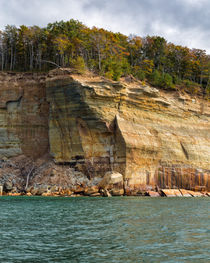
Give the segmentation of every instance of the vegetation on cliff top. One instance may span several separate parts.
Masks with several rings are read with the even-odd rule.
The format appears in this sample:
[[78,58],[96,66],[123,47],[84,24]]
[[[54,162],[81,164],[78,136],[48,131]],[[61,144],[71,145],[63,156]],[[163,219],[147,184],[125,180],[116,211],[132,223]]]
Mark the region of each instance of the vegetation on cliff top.
[[192,49],[167,42],[163,37],[157,36],[151,36],[141,37],[133,35],[127,36],[120,33],[114,33],[97,27],[89,28],[78,21],[72,19],[66,22],[62,21],[48,24],[44,29],[37,26],[28,27],[23,25],[18,28],[14,26],[6,26],[4,30],[0,32],[0,64],[1,70],[22,71],[45,71],[51,69],[56,66],[67,67],[74,67],[82,72],[85,68],[117,81],[122,76],[132,74],[137,78],[143,81],[147,79],[152,85],[164,88],[173,88],[175,85],[191,93],[195,94],[201,92],[206,95],[210,94],[210,57],[204,50],[196,49]]

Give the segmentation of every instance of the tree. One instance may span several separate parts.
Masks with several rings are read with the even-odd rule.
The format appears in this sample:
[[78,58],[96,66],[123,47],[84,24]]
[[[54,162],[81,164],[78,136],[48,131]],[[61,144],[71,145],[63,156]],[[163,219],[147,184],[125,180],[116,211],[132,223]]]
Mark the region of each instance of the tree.
[[84,73],[84,72],[86,68],[85,62],[83,58],[83,57],[80,56],[76,58],[77,59],[72,60],[70,65],[77,70],[77,72],[81,74]]
[[4,35],[3,37],[5,44],[7,47],[6,49],[7,51],[5,63],[7,68],[11,70],[12,70],[15,68],[16,60],[16,56],[17,32],[17,28],[14,26],[7,25],[5,28],[3,35]]
[[206,54],[205,50],[193,49],[167,42],[163,37],[157,36],[147,36],[143,38],[138,36],[132,35],[128,37],[118,32],[116,33],[100,28],[89,28],[78,21],[72,19],[66,22],[62,21],[48,24],[44,29],[37,26],[28,27],[23,25],[18,28],[14,26],[6,26],[4,30],[0,31],[0,64],[1,70],[37,71],[46,70],[60,66],[65,67],[71,66],[82,72],[87,68],[94,72],[108,77],[114,80],[118,80],[122,76],[132,74],[140,80],[144,80],[145,78],[153,84],[163,88],[173,88],[173,85],[180,85],[189,92],[196,92],[201,89],[204,95],[209,92],[210,60],[210,56]]
[[6,49],[4,41],[4,36],[2,31],[0,31],[0,56],[1,68],[2,72],[4,69],[4,65],[5,59]]

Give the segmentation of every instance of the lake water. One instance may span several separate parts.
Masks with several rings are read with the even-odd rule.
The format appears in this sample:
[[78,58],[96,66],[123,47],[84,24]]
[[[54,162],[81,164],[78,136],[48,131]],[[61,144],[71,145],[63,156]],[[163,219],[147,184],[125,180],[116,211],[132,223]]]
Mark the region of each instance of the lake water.
[[210,198],[160,198],[138,197],[95,198],[29,197],[0,197],[0,262],[22,263],[27,262],[33,263],[58,262],[69,262],[90,263],[103,262],[107,263],[114,262],[195,262],[210,262]]

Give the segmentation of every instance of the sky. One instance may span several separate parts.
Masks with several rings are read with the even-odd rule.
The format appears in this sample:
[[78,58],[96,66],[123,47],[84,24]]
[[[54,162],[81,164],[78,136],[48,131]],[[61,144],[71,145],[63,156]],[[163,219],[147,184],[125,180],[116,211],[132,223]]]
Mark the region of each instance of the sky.
[[19,26],[23,24],[29,26],[37,25],[40,26],[45,26],[49,23],[62,20],[66,21],[72,19],[76,19],[90,27],[95,26],[104,28],[116,32],[120,32],[127,35],[134,34],[142,37],[148,35],[156,35],[164,37],[167,41],[192,48],[205,49],[210,55],[210,0],[0,0],[0,29],[3,29],[7,24]]

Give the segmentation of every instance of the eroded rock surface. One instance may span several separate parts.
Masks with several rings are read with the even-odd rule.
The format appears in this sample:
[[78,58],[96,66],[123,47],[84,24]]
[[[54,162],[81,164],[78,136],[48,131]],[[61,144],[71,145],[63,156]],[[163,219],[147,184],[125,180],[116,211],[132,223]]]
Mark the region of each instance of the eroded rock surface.
[[205,186],[208,190],[210,186],[209,173],[210,147],[210,125],[209,118],[210,106],[208,102],[197,98],[196,100],[188,95],[182,95],[182,101],[178,92],[170,93],[164,93],[148,86],[143,86],[137,82],[130,83],[122,82],[118,83],[104,80],[98,77],[89,78],[77,75],[59,77],[50,77],[47,81],[47,97],[51,106],[50,117],[50,141],[51,153],[57,163],[68,162],[91,176],[103,176],[106,171],[112,170],[123,174],[126,189],[133,191],[137,189],[151,189],[157,185],[162,188],[170,188],[177,187],[191,189],[197,185]]
[[[86,186],[97,185],[107,172],[117,172],[123,175],[123,189],[118,193],[137,193],[141,191],[152,191],[158,187],[163,189],[172,188],[177,188],[193,190],[197,187],[201,187],[207,191],[210,191],[210,103],[200,98],[194,98],[176,91],[169,93],[148,86],[144,86],[139,82],[135,81],[127,83],[124,79],[120,82],[109,81],[103,78],[87,75],[82,76],[74,74],[67,70],[54,70],[47,75],[29,74],[0,74],[0,158],[9,158],[23,155],[34,160],[40,159],[44,156],[48,156],[48,162],[55,162],[55,170],[62,166],[63,172],[71,169],[71,173],[76,177],[82,174],[87,178]],[[53,179],[52,172],[46,164],[45,175],[43,171],[41,177],[36,179],[45,182],[49,178]],[[72,177],[67,175],[66,179]]]
[[49,105],[46,99],[45,76],[37,74],[22,74],[10,73],[12,74],[1,73],[0,76],[0,158],[8,157],[8,158],[17,156],[23,154],[32,158],[38,158],[47,152],[49,147],[48,138],[48,125]]

